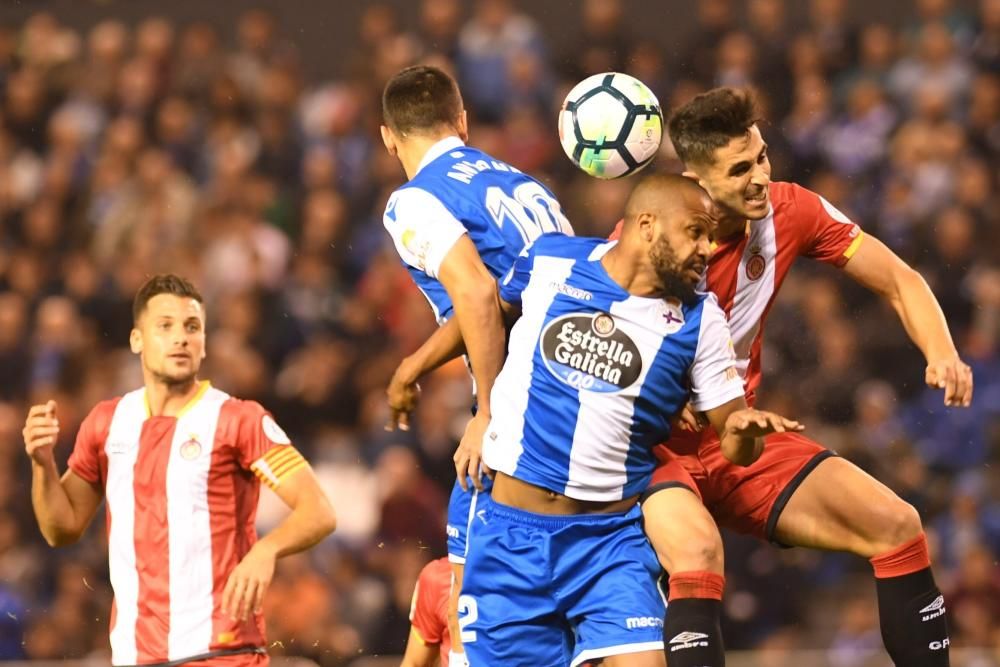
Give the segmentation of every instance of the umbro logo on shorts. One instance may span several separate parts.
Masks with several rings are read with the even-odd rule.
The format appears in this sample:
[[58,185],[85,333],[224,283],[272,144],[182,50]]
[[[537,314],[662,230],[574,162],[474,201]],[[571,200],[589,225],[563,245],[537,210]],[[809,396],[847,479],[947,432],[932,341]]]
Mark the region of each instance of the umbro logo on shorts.
[[946,612],[943,595],[939,595],[932,603],[921,609],[919,613],[922,615],[921,621],[925,622],[941,616]]
[[669,641],[670,649],[671,652],[684,649],[699,647],[708,647],[708,634],[686,631],[677,635]]

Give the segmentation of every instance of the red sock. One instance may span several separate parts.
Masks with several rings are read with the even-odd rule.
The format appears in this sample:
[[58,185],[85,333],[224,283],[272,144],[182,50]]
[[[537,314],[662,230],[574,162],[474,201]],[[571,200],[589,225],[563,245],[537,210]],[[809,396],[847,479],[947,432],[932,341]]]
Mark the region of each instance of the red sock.
[[725,582],[724,576],[708,571],[692,571],[671,574],[669,578],[669,601],[686,598],[696,598],[720,600],[722,599]]
[[720,623],[723,591],[725,582],[724,576],[708,571],[671,573],[669,581],[669,602],[664,624],[664,649],[668,667],[723,667],[726,663]]
[[888,578],[901,576],[913,573],[930,567],[930,558],[925,534],[923,532],[915,538],[890,551],[876,556],[870,559],[876,578]]

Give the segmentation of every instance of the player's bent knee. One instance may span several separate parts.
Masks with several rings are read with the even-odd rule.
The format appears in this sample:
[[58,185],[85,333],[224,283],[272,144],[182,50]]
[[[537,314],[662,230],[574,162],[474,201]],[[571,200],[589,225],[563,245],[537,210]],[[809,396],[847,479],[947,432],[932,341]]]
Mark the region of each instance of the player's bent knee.
[[661,564],[668,573],[695,571],[708,571],[722,575],[724,567],[723,546],[720,533],[712,517],[696,495],[684,489],[668,489],[655,494],[644,503],[643,508],[645,530]]
[[892,548],[897,547],[917,537],[923,531],[921,519],[917,510],[912,505],[898,498],[892,509],[892,518],[890,522],[889,529],[893,541]]
[[876,526],[871,526],[867,532],[868,544],[861,555],[869,557],[893,550],[919,536],[923,530],[919,514],[913,506],[895,496],[892,501],[883,503],[875,509],[878,518]]

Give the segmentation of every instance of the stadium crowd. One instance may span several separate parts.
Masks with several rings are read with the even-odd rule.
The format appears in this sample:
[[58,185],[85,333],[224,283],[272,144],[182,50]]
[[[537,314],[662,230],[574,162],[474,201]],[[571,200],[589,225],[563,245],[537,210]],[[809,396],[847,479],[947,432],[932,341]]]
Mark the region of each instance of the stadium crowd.
[[[264,403],[314,465],[339,513],[338,533],[310,553],[283,559],[266,602],[272,654],[302,655],[326,666],[347,664],[360,655],[401,653],[407,634],[410,596],[421,565],[444,552],[444,511],[454,473],[450,457],[470,411],[469,382],[462,364],[447,366],[423,383],[423,397],[411,432],[386,432],[385,386],[397,363],[435,327],[429,309],[400,264],[380,221],[385,201],[404,176],[378,140],[379,94],[388,76],[415,61],[445,65],[457,74],[465,95],[473,143],[549,183],[580,234],[606,235],[620,215],[631,181],[600,182],[579,173],[561,153],[554,123],[561,97],[583,75],[606,70],[627,71],[653,87],[666,111],[712,85],[755,86],[767,111],[765,130],[776,180],[795,180],[822,194],[923,272],[941,302],[961,352],[976,374],[976,395],[971,409],[944,409],[940,393],[923,387],[923,362],[890,309],[830,271],[804,262],[789,279],[767,331],[762,405],[806,422],[809,432],[887,483],[922,513],[951,617],[953,646],[985,647],[982,665],[1000,664],[1000,297],[1000,0],[981,0],[968,12],[949,0],[917,0],[913,14],[893,24],[855,25],[846,19],[846,0],[812,0],[804,23],[787,20],[787,0],[700,0],[686,42],[672,47],[633,35],[617,0],[584,0],[559,39],[549,38],[515,0],[422,0],[419,23],[406,27],[388,5],[366,4],[351,61],[338,80],[311,80],[281,18],[246,10],[232,27],[149,18],[133,26],[108,18],[81,32],[42,12],[0,34],[0,658],[78,657],[106,652],[109,602],[103,525],[72,549],[53,551],[40,539],[29,504],[30,473],[20,434],[27,405],[56,398],[63,427],[57,455],[64,464],[78,423],[97,401],[139,386],[137,359],[128,351],[131,297],[146,276],[171,270],[194,280],[207,298],[209,356],[203,375],[224,391]],[[826,648],[837,665],[858,665],[881,646],[867,564],[859,559],[777,548],[728,535],[725,634],[728,648]],[[678,169],[667,140],[653,169]],[[265,499],[259,522],[274,525],[278,505]]]

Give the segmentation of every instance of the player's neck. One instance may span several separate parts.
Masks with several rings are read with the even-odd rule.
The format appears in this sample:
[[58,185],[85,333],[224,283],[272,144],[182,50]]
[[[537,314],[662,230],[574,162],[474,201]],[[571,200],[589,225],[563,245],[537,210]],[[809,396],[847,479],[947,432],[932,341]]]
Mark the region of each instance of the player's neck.
[[605,254],[601,259],[601,264],[611,279],[627,292],[632,295],[641,297],[656,298],[664,296],[662,290],[658,276],[637,254],[635,249],[622,239],[619,243]]
[[153,378],[147,378],[145,384],[145,397],[150,416],[162,416],[171,417],[176,416],[197,396],[203,385],[195,378],[183,383],[169,383]]
[[715,239],[726,239],[730,237],[745,233],[747,226],[747,218],[740,216],[727,216],[719,219],[715,235]]
[[451,135],[436,136],[432,135],[414,135],[398,148],[397,153],[408,180],[412,180],[416,175],[422,162],[430,149],[436,144]]

